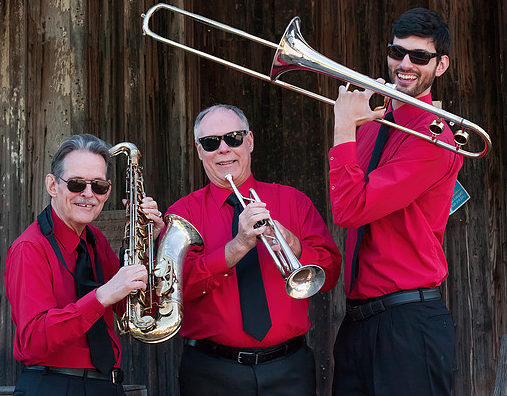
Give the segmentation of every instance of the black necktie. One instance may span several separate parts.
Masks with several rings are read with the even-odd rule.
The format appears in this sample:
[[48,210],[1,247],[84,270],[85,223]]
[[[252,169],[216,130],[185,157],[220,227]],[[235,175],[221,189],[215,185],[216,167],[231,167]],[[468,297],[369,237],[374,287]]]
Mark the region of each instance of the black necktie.
[[[378,165],[383,148],[388,138],[389,126],[382,124],[379,130],[371,158],[366,172],[365,179],[367,179],[369,173],[375,169]],[[358,254],[360,245],[363,237],[364,231],[366,224],[357,228],[357,238],[354,250],[351,266],[351,276],[349,294],[351,293],[354,283],[359,271],[358,264]],[[394,119],[392,112],[390,112],[385,115],[384,119],[392,122]]]
[[[116,361],[112,345],[112,343],[103,315],[93,324],[87,332],[87,338],[90,350],[91,360],[95,367],[104,374],[109,375]],[[94,280],[92,264],[85,241],[81,239],[79,244],[76,249],[78,254],[75,273],[76,281],[76,287],[78,298],[82,297],[91,291],[97,286]],[[96,268],[100,267],[99,266],[97,254],[95,253]]]
[[[237,263],[236,270],[241,310],[243,321],[243,327],[246,332],[259,341],[263,339],[271,327],[271,321],[265,292],[259,263],[257,250],[255,246]],[[238,231],[238,226],[239,214],[242,212],[243,208],[236,195],[233,192],[227,199],[227,203],[234,207],[234,212],[232,224],[232,236],[235,237]]]

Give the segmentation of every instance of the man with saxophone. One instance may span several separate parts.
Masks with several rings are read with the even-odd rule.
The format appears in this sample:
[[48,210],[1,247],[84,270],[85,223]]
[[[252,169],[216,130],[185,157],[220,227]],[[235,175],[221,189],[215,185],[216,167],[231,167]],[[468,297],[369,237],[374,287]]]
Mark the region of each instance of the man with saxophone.
[[[51,161],[51,173],[46,175],[45,184],[51,202],[32,224],[14,241],[7,254],[5,277],[6,292],[16,330],[14,344],[14,357],[25,365],[16,385],[15,394],[32,395],[123,395],[120,361],[120,343],[114,332],[113,311],[121,312],[120,302],[133,290],[146,288],[147,273],[144,265],[130,265],[119,268],[119,261],[103,234],[90,224],[100,213],[109,196],[111,183],[109,179],[110,157],[107,144],[95,136],[85,134],[68,137],[61,145]],[[158,233],[164,226],[155,201],[147,196],[140,205],[148,217],[154,221]]]
[[[455,338],[452,318],[441,298],[439,287],[448,275],[448,269],[442,246],[444,231],[448,219],[453,190],[463,157],[414,136],[372,121],[381,117],[429,136],[428,127],[437,117],[415,106],[394,100],[383,110],[372,111],[369,106],[371,91],[349,91],[344,87],[339,87],[339,96],[335,104],[334,146],[329,150],[331,203],[335,224],[348,228],[345,258],[345,290],[347,298],[346,315],[340,327],[334,349],[335,365],[333,395],[362,396],[450,395]],[[387,48],[387,61],[390,78],[398,90],[431,105],[431,87],[435,78],[444,74],[449,64],[450,31],[447,25],[436,12],[416,7],[406,12],[395,21],[392,28],[392,41]],[[438,139],[453,145],[452,131],[446,125]]]
[[[316,395],[315,363],[312,350],[306,345],[305,334],[311,325],[308,316],[308,299],[295,299],[287,295],[284,281],[266,248],[257,240],[261,234],[269,236],[272,231],[262,221],[272,216],[290,249],[302,265],[317,264],[324,269],[326,279],[321,291],[328,291],[336,284],[340,269],[341,256],[323,220],[309,199],[302,193],[292,187],[256,181],[251,172],[251,155],[254,145],[254,137],[244,113],[235,106],[217,105],[204,110],[197,116],[194,127],[195,145],[210,183],[173,204],[166,212],[181,216],[193,224],[203,237],[205,248],[201,251],[189,250],[183,268],[183,285],[184,317],[180,332],[185,344],[179,375],[181,396],[232,395]],[[243,210],[228,178],[229,174],[242,196],[248,197],[250,187],[255,190],[262,202],[250,202]],[[278,242],[274,242],[273,251],[280,250]]]

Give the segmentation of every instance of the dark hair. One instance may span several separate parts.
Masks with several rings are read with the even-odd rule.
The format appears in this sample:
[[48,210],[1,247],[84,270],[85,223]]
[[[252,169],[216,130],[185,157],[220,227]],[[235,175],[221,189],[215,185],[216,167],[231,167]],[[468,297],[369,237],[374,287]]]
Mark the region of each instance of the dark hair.
[[88,134],[80,134],[71,136],[63,141],[54,156],[51,163],[51,172],[56,178],[61,177],[64,171],[63,162],[65,158],[70,152],[78,150],[84,150],[101,156],[104,158],[106,165],[106,177],[109,178],[109,173],[111,165],[111,156],[109,153],[110,146],[102,140],[95,136]]
[[230,110],[234,112],[240,119],[244,125],[243,124],[244,129],[248,131],[250,129],[248,120],[242,110],[235,106],[231,105],[222,104],[218,104],[207,108],[201,111],[196,118],[194,125],[194,137],[196,142],[199,137],[199,130],[200,124],[202,120],[205,115],[211,112],[219,109],[226,110]]
[[450,31],[448,26],[442,19],[437,12],[422,8],[414,8],[407,11],[398,18],[392,25],[392,33],[393,37],[404,38],[411,36],[415,36],[427,38],[431,38],[435,46],[436,52],[440,55],[449,55],[450,49]]

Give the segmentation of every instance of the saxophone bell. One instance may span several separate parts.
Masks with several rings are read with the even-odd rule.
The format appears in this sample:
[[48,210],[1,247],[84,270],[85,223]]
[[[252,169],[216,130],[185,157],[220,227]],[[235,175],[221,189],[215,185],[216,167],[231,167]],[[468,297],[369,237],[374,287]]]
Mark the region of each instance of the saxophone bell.
[[123,153],[128,157],[128,165],[126,173],[126,191],[128,199],[126,205],[126,223],[122,247],[123,265],[142,264],[146,266],[148,274],[147,290],[135,290],[126,297],[126,309],[124,314],[118,321],[118,327],[121,334],[128,334],[145,343],[160,343],[174,336],[180,328],[183,316],[182,295],[182,272],[183,264],[188,248],[193,245],[204,246],[203,240],[199,233],[189,222],[182,218],[171,214],[165,218],[167,228],[159,244],[157,258],[154,257],[153,223],[140,209],[140,205],[145,196],[143,178],[139,163],[140,153],[137,147],[131,143],[124,142],[116,145],[108,151],[113,156]]

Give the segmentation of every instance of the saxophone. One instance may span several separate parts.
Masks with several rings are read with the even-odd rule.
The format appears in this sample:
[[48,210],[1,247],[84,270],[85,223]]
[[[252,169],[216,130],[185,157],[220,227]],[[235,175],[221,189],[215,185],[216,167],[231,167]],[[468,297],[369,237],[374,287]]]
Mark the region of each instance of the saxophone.
[[165,219],[167,228],[159,243],[156,261],[154,257],[153,222],[140,209],[140,204],[145,196],[142,172],[139,162],[141,155],[137,147],[133,143],[123,142],[112,147],[109,151],[112,157],[122,153],[128,157],[128,163],[126,174],[126,191],[127,195],[126,212],[126,222],[120,257],[124,265],[144,264],[147,268],[148,278],[146,291],[137,290],[130,293],[126,298],[125,314],[117,321],[120,334],[129,334],[133,337],[145,343],[157,343],[165,341],[174,336],[181,326],[183,315],[182,290],[181,286],[183,262],[190,246],[204,246],[203,239],[197,230],[187,220],[175,215],[168,215]]

